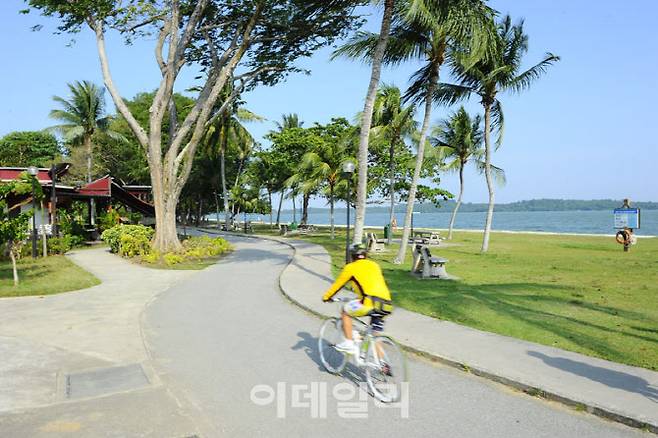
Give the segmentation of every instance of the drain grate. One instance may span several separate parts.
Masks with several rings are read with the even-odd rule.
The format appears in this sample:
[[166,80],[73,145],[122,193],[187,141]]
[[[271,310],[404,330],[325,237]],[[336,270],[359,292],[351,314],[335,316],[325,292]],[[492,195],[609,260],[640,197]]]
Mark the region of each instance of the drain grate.
[[112,393],[136,389],[144,387],[149,385],[149,381],[140,364],[132,364],[128,365],[98,369],[76,373],[66,375],[66,398],[71,399],[92,397],[96,397]]

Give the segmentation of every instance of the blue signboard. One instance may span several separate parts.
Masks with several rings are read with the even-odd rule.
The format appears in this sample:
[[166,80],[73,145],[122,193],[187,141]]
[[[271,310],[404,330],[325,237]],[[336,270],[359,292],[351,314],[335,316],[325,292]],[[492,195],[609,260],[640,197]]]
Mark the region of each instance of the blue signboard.
[[629,228],[634,229],[640,229],[640,208],[619,208],[614,210],[614,228],[619,229]]

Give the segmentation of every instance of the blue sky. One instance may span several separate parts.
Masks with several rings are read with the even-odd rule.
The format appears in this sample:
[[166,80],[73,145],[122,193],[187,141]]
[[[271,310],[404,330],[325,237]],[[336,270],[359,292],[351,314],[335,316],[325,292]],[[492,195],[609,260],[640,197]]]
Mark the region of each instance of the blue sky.
[[[658,200],[658,138],[654,133],[658,95],[658,34],[654,25],[658,4],[655,0],[635,0],[631,5],[612,0],[586,1],[552,0],[493,0],[489,3],[503,14],[510,13],[514,19],[524,17],[530,46],[526,59],[528,66],[538,61],[547,50],[560,55],[563,59],[522,95],[501,95],[506,117],[505,143],[494,155],[493,162],[507,171],[508,184],[497,191],[497,202],[506,202],[543,197],[581,199],[629,197],[636,200]],[[71,37],[52,35],[55,22],[35,15],[17,15],[23,5],[22,0],[3,0],[0,6],[0,54],[3,60],[0,77],[3,104],[0,109],[0,136],[12,131],[41,129],[53,123],[48,118],[53,95],[67,96],[66,82],[85,79],[102,82],[92,33],[87,30],[75,36],[76,44],[66,47]],[[249,125],[252,132],[258,139],[271,129],[283,113],[297,112],[307,125],[341,115],[351,120],[362,107],[370,72],[368,66],[349,61],[328,61],[331,50],[326,49],[299,64],[313,71],[310,76],[297,75],[272,88],[260,88],[244,96],[249,109],[267,118],[266,122]],[[130,47],[123,46],[119,38],[111,37],[107,44],[116,83],[124,97],[155,88],[159,77],[152,55],[153,40]],[[487,199],[484,179],[470,170],[467,175],[465,201],[482,202]],[[412,64],[384,71],[382,81],[403,87],[416,66]],[[445,175],[442,184],[449,190],[458,191],[455,175]],[[455,109],[436,108],[432,119],[436,122]],[[181,90],[192,83],[193,72],[183,74]],[[29,31],[33,24],[46,24],[41,32]],[[473,112],[481,110],[476,101],[465,105]],[[377,28],[377,11],[373,12],[370,28]],[[441,77],[449,81],[447,69]]]

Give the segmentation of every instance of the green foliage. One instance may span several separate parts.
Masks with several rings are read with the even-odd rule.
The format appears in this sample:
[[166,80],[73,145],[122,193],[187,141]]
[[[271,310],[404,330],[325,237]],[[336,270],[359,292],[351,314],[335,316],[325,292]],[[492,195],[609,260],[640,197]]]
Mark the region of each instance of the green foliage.
[[26,167],[30,166],[47,167],[60,152],[59,146],[55,137],[51,134],[39,131],[25,131],[21,132],[13,132],[6,135],[0,139],[0,166],[17,167]]
[[183,248],[182,252],[173,252],[162,254],[154,250],[147,254],[141,257],[141,261],[150,264],[156,264],[163,263],[169,267],[187,262],[193,260],[198,261],[222,255],[233,250],[232,246],[225,240],[221,238],[212,238],[208,236],[195,236],[187,239],[182,242]]
[[48,253],[51,255],[59,254],[61,255],[66,253],[73,248],[75,244],[73,236],[69,235],[64,235],[60,237],[53,237],[47,240]]
[[119,212],[115,208],[111,208],[103,213],[98,217],[98,225],[101,233],[119,224],[121,216]]
[[140,255],[145,255],[149,253],[151,249],[150,244],[152,238],[155,232],[152,228],[141,225],[117,225],[104,231],[100,238],[107,243],[110,247],[111,252],[115,253],[128,258]]

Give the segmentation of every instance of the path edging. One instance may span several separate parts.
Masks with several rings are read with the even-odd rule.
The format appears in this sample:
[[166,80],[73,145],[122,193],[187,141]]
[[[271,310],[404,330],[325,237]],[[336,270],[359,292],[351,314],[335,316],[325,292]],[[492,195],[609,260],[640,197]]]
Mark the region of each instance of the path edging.
[[[579,400],[534,386],[523,382],[499,375],[493,372],[433,353],[396,341],[404,350],[416,355],[504,385],[520,391],[531,396],[540,398],[545,400],[557,402],[577,410],[582,410],[596,416],[632,427],[658,434],[658,424],[654,424],[625,415],[597,405]],[[297,248],[291,243],[271,236],[257,235],[240,235],[234,234],[238,237],[267,240],[288,246],[293,250],[292,256],[279,275],[278,282],[279,290],[286,300],[310,314],[321,319],[325,319],[329,317],[308,307],[295,299],[283,288],[281,279],[283,275],[293,262],[297,254]],[[224,234],[233,235],[233,233],[217,232],[199,228],[200,231],[210,234]]]

